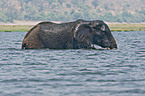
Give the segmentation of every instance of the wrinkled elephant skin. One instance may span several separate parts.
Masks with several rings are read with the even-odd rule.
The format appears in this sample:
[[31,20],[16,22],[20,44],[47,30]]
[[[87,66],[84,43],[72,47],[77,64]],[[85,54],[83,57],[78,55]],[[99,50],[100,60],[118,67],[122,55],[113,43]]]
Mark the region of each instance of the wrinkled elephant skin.
[[86,49],[91,49],[93,48],[92,45],[96,44],[104,48],[113,49],[113,48],[117,48],[117,45],[115,40],[111,33],[110,29],[109,28],[103,21],[99,20],[89,21],[81,20],[77,20],[77,21],[65,23],[58,24],[50,22],[42,22],[33,27],[26,35],[22,43],[22,49],[41,49],[45,48],[54,49],[81,49],[79,48]]

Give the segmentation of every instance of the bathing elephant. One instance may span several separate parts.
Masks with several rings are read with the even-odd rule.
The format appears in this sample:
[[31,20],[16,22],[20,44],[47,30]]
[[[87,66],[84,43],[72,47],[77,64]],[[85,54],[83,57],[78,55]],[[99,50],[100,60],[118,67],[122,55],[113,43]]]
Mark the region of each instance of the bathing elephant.
[[44,48],[55,49],[91,49],[95,48],[92,46],[95,44],[101,46],[101,47],[110,49],[117,48],[117,45],[115,40],[111,33],[111,32],[108,26],[102,21],[101,20],[87,21],[80,19],[72,22],[64,23],[57,24],[52,22],[42,22],[38,24],[28,31],[28,32],[24,38],[23,42],[22,43],[22,49],[40,49]]

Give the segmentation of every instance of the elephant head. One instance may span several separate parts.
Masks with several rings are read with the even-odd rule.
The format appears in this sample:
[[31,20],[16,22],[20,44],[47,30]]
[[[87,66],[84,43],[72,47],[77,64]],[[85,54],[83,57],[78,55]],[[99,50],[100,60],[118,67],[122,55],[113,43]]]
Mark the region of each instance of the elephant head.
[[117,48],[117,45],[115,40],[111,33],[110,29],[109,28],[103,21],[99,20],[95,21],[87,22],[84,23],[84,21],[81,25],[81,22],[78,26],[77,28],[76,26],[76,32],[74,33],[74,37],[76,41],[74,41],[78,43],[75,44],[75,48],[89,48],[93,47],[90,45],[94,44],[92,45],[96,44],[104,48],[110,49]]

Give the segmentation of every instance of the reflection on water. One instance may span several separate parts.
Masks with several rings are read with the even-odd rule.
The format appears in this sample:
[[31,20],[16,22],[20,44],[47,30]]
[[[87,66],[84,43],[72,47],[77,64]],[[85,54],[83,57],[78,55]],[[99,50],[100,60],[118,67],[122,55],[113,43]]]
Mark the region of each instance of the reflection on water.
[[47,49],[35,50],[21,50],[21,44],[25,34],[25,32],[0,32],[0,92],[1,96],[71,96],[129,96],[127,95],[136,96],[143,96],[145,93],[145,36],[145,32],[113,32],[113,36],[114,36],[117,42],[119,49],[115,50],[105,50],[107,49],[99,50],[101,49],[95,50],[51,50]]

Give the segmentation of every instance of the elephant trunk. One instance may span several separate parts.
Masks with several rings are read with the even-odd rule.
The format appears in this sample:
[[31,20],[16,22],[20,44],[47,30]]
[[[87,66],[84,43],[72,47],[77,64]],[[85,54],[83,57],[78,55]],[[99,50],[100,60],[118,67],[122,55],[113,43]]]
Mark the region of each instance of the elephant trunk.
[[111,46],[108,47],[111,49],[116,48],[117,50],[117,45],[115,40],[113,36],[111,36],[111,40],[112,38],[111,42]]

